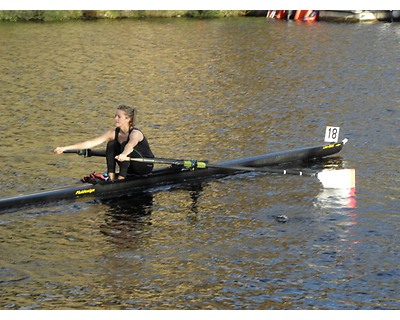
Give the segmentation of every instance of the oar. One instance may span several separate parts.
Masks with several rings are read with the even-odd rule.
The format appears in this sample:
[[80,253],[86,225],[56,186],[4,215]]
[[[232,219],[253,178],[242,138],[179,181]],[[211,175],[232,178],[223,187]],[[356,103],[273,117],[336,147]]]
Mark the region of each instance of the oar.
[[[325,170],[320,171],[304,170],[282,169],[266,167],[255,167],[231,166],[212,164],[204,161],[171,159],[163,158],[131,158],[130,161],[153,163],[166,164],[180,166],[189,169],[197,169],[216,168],[228,170],[248,172],[262,172],[293,175],[301,175],[315,177],[321,182],[324,188],[355,188],[355,169],[349,169]],[[98,156],[105,157],[105,150],[100,150],[82,149],[80,150],[67,150],[63,153],[74,153],[85,157]]]
[[62,152],[65,153],[71,153],[86,157],[97,156],[105,157],[106,156],[106,152],[104,150],[100,150],[82,149],[74,149],[72,150],[66,150]]
[[180,166],[189,169],[201,169],[214,168],[237,171],[252,172],[262,172],[293,175],[317,177],[317,178],[322,184],[324,188],[355,188],[355,169],[323,170],[321,171],[307,170],[282,169],[266,167],[255,167],[235,166],[212,164],[204,161],[190,160],[184,160],[161,158],[130,158],[131,161],[150,163],[166,164]]

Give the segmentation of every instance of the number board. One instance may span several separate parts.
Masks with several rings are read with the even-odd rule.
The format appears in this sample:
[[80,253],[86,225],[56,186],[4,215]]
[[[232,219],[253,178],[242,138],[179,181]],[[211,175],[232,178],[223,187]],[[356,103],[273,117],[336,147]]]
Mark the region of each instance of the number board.
[[325,137],[325,142],[338,142],[339,136],[340,127],[327,126],[326,128]]

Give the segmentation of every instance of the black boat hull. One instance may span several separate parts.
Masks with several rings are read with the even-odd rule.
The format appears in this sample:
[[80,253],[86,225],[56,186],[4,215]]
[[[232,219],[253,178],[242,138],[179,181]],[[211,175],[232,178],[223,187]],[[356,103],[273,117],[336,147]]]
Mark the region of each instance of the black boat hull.
[[[104,199],[143,191],[147,189],[161,186],[178,184],[200,180],[216,176],[224,176],[239,172],[231,169],[219,168],[213,168],[190,170],[174,167],[155,170],[150,174],[146,176],[134,177],[121,181],[92,184],[83,184],[76,186],[7,198],[0,200],[0,211],[7,209],[40,203],[44,203],[67,199],[75,199],[85,197],[90,197]],[[298,149],[267,154],[217,163],[218,165],[227,166],[235,166],[258,167],[269,166],[308,160],[326,157],[337,153],[341,151],[345,142],[341,142],[320,146]]]

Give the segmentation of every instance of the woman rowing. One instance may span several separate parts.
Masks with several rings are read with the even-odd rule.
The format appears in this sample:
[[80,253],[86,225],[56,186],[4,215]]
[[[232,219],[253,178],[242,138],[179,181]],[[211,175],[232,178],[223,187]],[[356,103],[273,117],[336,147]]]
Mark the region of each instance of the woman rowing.
[[125,105],[121,105],[117,107],[115,115],[115,129],[111,129],[96,138],[72,145],[62,147],[58,147],[53,151],[57,154],[60,154],[67,150],[78,149],[89,149],[108,141],[106,149],[107,170],[110,179],[113,180],[116,178],[116,163],[120,168],[118,176],[118,180],[125,179],[128,173],[132,174],[143,175],[150,173],[153,168],[153,164],[143,163],[138,163],[129,161],[130,157],[154,158],[153,154],[146,138],[140,130],[134,127],[134,123],[136,118],[136,109]]

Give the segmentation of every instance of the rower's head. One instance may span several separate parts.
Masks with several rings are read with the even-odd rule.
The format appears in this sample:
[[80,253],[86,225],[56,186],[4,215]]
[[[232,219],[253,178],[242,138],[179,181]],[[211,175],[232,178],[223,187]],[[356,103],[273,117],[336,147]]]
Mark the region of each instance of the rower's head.
[[134,127],[136,116],[136,108],[125,105],[119,105],[117,108],[117,110],[116,117],[122,113],[125,117],[125,119],[129,121],[129,127]]

